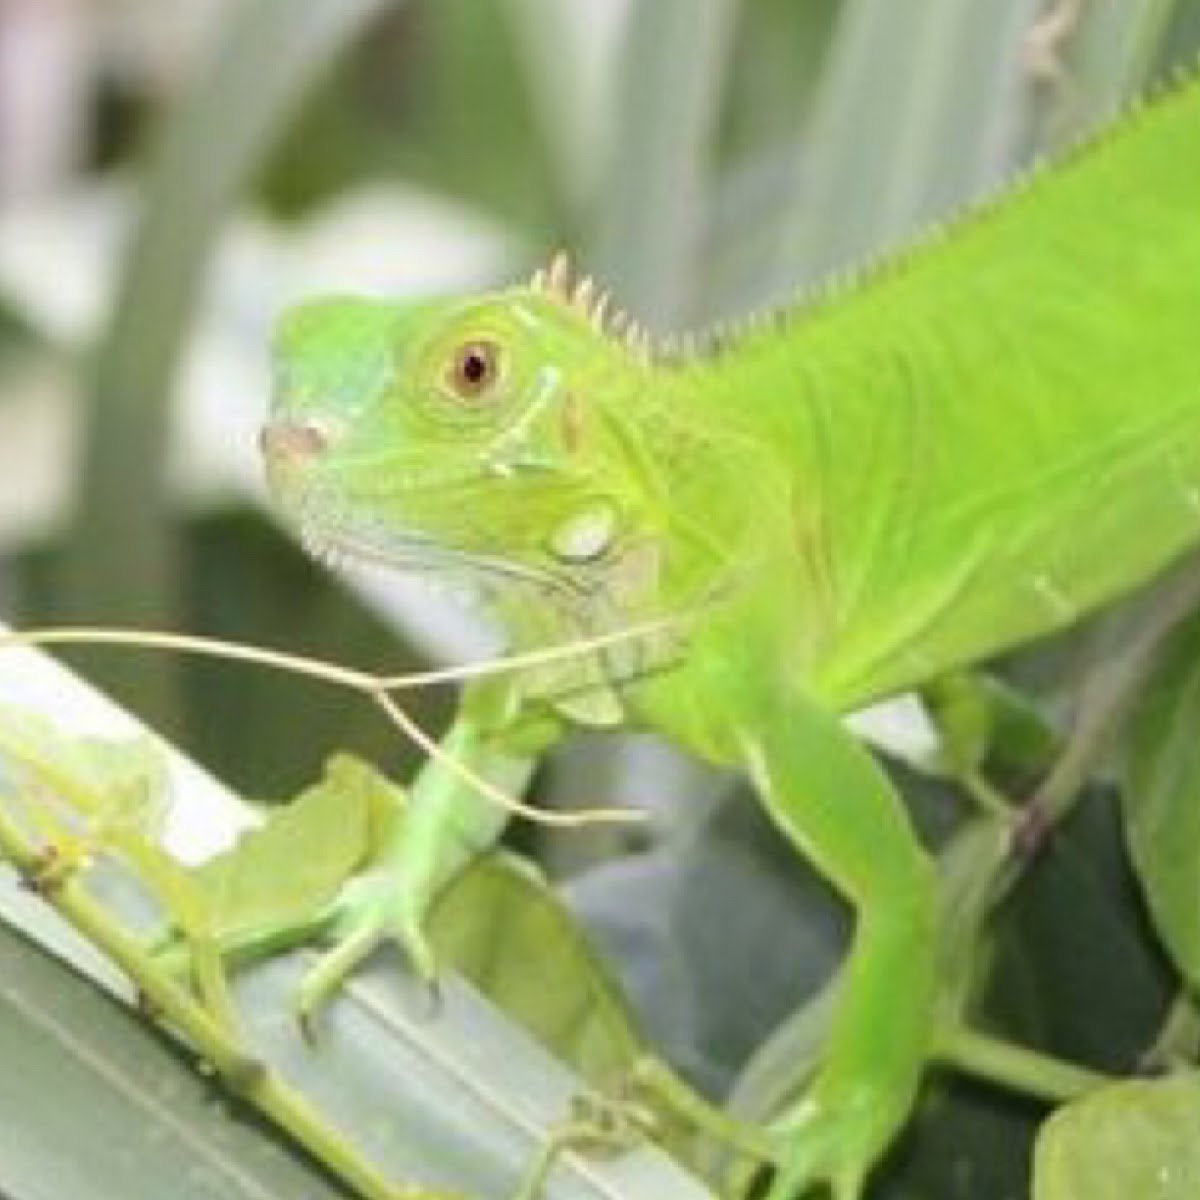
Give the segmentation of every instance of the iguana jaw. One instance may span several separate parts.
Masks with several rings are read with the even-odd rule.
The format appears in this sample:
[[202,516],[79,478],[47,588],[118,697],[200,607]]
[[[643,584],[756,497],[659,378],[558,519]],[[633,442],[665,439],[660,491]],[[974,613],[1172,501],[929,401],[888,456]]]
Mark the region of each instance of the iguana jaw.
[[[334,568],[347,563],[380,565],[426,577],[450,579],[456,598],[477,599],[498,618],[514,648],[564,644],[615,631],[635,622],[634,615],[622,612],[606,579],[598,575],[586,579],[509,560],[449,548],[419,534],[380,529],[353,530],[352,525],[329,521],[300,520],[300,538],[308,554]],[[654,655],[631,642],[607,653],[588,652],[522,673],[519,686],[524,696],[538,698],[578,724],[602,727],[617,725],[625,718],[624,702],[618,690],[622,679],[639,676]]]
[[[414,572],[446,572],[483,583],[518,583],[556,597],[576,609],[596,585],[565,568],[490,554],[472,548],[456,546],[425,531],[381,519],[377,514],[364,520],[335,484],[317,481],[310,468],[328,447],[330,438],[317,421],[276,420],[265,425],[260,439],[270,488],[283,510],[289,513],[309,554],[331,565],[346,561],[368,563]],[[449,494],[466,493],[488,483],[488,471],[480,467],[472,471],[438,475],[423,482],[422,486]]]
[[588,591],[568,575],[558,575],[535,566],[448,547],[417,533],[375,531],[358,534],[346,529],[334,531],[311,522],[300,526],[302,544],[312,556],[333,565],[343,562],[377,565],[417,573],[447,573],[473,582],[522,585],[578,603]]

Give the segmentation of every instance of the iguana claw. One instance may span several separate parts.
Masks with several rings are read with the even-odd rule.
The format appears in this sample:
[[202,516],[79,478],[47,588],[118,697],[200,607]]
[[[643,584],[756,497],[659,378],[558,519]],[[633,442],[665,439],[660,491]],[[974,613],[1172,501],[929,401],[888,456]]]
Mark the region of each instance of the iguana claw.
[[412,969],[421,980],[432,987],[436,983],[437,969],[435,955],[422,929],[426,904],[414,898],[414,892],[393,869],[377,869],[358,876],[348,882],[333,903],[329,938],[334,942],[303,979],[295,1003],[296,1016],[306,1036],[312,1040],[316,1015],[344,984],[357,966],[385,941],[392,939],[400,945]]

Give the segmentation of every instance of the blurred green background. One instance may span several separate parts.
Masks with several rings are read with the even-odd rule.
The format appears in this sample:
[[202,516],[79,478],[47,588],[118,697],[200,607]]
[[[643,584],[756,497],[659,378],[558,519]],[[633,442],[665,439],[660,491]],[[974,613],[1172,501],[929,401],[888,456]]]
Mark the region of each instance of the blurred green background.
[[[266,350],[272,318],[287,302],[323,290],[413,295],[506,285],[564,245],[656,333],[697,328],[778,300],[884,250],[1073,139],[1193,58],[1200,43],[1200,0],[171,0],[0,0],[0,616],[17,625],[63,620],[201,631],[391,670],[478,655],[494,644],[488,629],[407,581],[360,573],[336,579],[306,560],[269,514],[253,446],[270,388]],[[689,1074],[719,1093],[757,1040],[828,970],[842,938],[842,913],[737,797],[738,787],[635,737],[587,741],[552,758],[537,785],[543,802],[622,801],[651,807],[675,841],[515,837],[571,885],[576,904],[620,964],[647,1022]],[[1152,1034],[1170,984],[1129,897],[1127,871],[1102,796],[1035,871],[997,936],[990,1011],[1013,1034],[1118,1067]],[[311,779],[329,750],[348,745],[401,773],[416,760],[369,707],[312,684],[227,665],[97,650],[74,661],[245,794],[283,797]],[[938,1088],[879,1194],[978,1197],[1022,1195],[1027,1141],[1038,1111],[979,1088]],[[956,823],[957,801],[935,788],[911,786],[922,820],[935,835]],[[1043,970],[1104,939],[1129,951],[1062,977]],[[436,730],[453,698],[441,692],[414,699],[417,714]],[[892,724],[901,741],[921,734],[904,712]]]

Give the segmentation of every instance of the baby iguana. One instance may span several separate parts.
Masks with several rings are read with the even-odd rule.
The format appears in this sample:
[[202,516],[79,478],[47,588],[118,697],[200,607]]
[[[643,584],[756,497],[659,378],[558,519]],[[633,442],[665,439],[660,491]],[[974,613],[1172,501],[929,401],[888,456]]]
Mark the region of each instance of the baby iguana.
[[[467,577],[484,591],[518,650],[672,618],[679,623],[631,642],[467,687],[444,749],[489,782],[520,790],[540,753],[579,725],[649,728],[713,762],[745,770],[775,823],[856,907],[856,933],[823,1063],[805,1098],[771,1127],[779,1158],[770,1197],[784,1200],[825,1181],[839,1200],[858,1198],[868,1171],[910,1111],[930,1045],[938,940],[936,876],[887,777],[841,724],[839,715],[1065,624],[1152,576],[1200,539],[1200,84],[1192,82],[1076,152],[1062,164],[861,277],[705,350],[657,352],[559,259],[529,284],[482,297],[405,305],[356,298],[311,302],[283,317],[275,343],[276,396],[263,441],[272,489],[309,544],[321,553]],[[382,936],[400,937],[418,970],[432,972],[421,920],[437,890],[500,832],[502,817],[461,776],[432,760],[416,780],[401,841],[342,897],[341,942],[310,979],[301,1003],[311,1011]]]

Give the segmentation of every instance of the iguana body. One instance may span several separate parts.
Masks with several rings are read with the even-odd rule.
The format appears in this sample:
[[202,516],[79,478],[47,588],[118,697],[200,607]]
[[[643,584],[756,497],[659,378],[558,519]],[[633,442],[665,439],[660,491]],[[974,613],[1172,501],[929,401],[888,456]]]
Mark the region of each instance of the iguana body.
[[[822,1179],[848,1200],[909,1109],[930,1040],[936,961],[935,875],[884,775],[840,726],[837,714],[1060,626],[1150,577],[1200,538],[1200,85],[1192,84],[909,253],[706,354],[661,357],[614,333],[588,283],[573,286],[560,262],[529,285],[470,301],[404,306],[346,298],[306,306],[285,318],[278,335],[275,413],[264,439],[273,487],[313,543],[346,555],[465,573],[486,589],[518,649],[680,615],[678,632],[468,689],[449,744],[478,773],[516,786],[544,747],[578,723],[647,725],[712,760],[748,771],[775,821],[857,905],[858,932],[825,1062],[806,1100],[778,1123],[779,1167],[771,1197],[795,1196]],[[311,1002],[386,930],[396,931],[427,970],[419,923],[429,899],[469,854],[498,834],[499,822],[458,777],[432,762],[416,784],[413,813],[394,854],[345,908],[349,938],[307,993]]]
[[762,443],[787,480],[774,505],[790,505],[799,576],[793,611],[813,654],[807,684],[840,709],[913,685],[942,670],[1058,627],[1148,576],[1200,536],[1200,91],[1194,84],[1118,128],[1053,172],[1033,179],[944,233],[806,308],[777,319],[727,352],[691,370],[676,403],[715,434],[724,427]]

